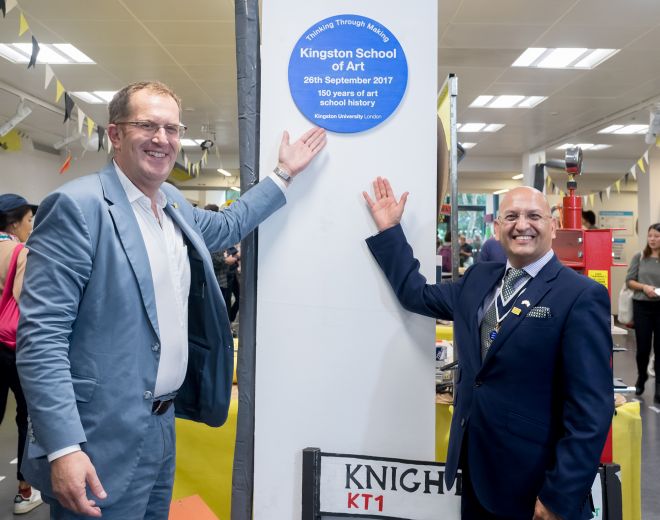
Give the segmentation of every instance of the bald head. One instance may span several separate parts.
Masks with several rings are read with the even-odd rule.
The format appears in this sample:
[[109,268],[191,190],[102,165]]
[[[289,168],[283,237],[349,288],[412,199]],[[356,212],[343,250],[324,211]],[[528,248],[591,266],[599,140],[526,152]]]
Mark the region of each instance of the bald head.
[[540,191],[528,186],[523,186],[511,190],[504,195],[500,204],[499,216],[495,223],[495,232],[504,249],[511,264],[517,268],[525,267],[545,255],[552,247],[552,240],[555,236],[556,224],[550,213],[550,207],[546,198]]

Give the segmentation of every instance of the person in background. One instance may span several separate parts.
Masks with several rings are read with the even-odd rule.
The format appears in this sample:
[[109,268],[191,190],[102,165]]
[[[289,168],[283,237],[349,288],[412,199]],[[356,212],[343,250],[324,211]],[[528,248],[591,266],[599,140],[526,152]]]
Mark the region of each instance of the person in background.
[[[660,223],[655,223],[649,227],[647,234],[647,243],[643,251],[633,256],[626,277],[627,286],[634,291],[633,298],[633,312],[635,328],[636,346],[636,357],[638,376],[635,386],[635,395],[642,395],[648,376],[647,368],[652,350],[655,356],[655,363],[654,370],[656,375],[660,366]],[[660,385],[656,380],[654,396],[654,402],[660,405]]]
[[596,216],[594,212],[590,210],[582,210],[582,225],[583,229],[597,229],[596,222]]
[[443,244],[439,247],[437,251],[437,255],[441,256],[442,260],[442,272],[446,273],[450,273],[452,270],[451,238],[451,232],[449,229],[445,234]]
[[[32,230],[32,221],[36,206],[30,204],[22,196],[14,194],[2,194],[0,198],[0,292],[3,302],[12,299],[19,302],[26,264],[27,250],[21,245],[26,241]],[[14,499],[13,512],[17,514],[27,513],[42,504],[41,494],[26,481],[21,471],[21,467],[28,428],[28,413],[25,399],[16,368],[16,342],[15,331],[9,323],[3,323],[3,333],[14,337],[0,337],[0,424],[4,418],[9,390],[13,392],[16,403],[16,422],[18,430],[17,467],[18,491]],[[7,280],[13,276],[13,280]]]
[[498,239],[495,237],[489,237],[483,244],[475,262],[493,262],[506,263],[507,259],[506,253]]
[[556,227],[544,194],[530,187],[517,187],[503,196],[494,229],[507,255],[507,263],[481,262],[471,267],[457,283],[427,284],[400,224],[408,194],[397,200],[388,181],[379,176],[374,182],[375,202],[365,191],[363,195],[379,232],[365,241],[404,309],[426,316],[454,321],[454,344],[458,349],[459,366],[456,380],[455,399],[444,478],[447,488],[453,487],[459,466],[462,470],[461,519],[468,520],[582,520],[592,518],[593,507],[590,492],[614,412],[612,371],[611,367],[610,298],[604,286],[562,265],[551,249]]
[[277,167],[221,213],[193,207],[179,190],[164,181],[171,175],[186,127],[181,122],[182,102],[166,85],[155,81],[129,84],[117,92],[109,104],[108,137],[112,143],[113,159],[99,172],[70,181],[43,200],[35,219],[20,305],[21,315],[17,337],[17,365],[28,407],[31,424],[22,470],[50,505],[52,518],[69,520],[103,516],[104,520],[168,519],[175,469],[175,415],[216,427],[225,422],[231,397],[233,362],[233,341],[226,308],[214,274],[210,253],[236,244],[285,203],[287,188],[325,146],[326,130],[313,127],[293,143],[285,131],[280,142]]
[[467,243],[465,234],[461,233],[459,236],[459,265],[462,267],[467,267],[473,263],[473,249],[471,245]]

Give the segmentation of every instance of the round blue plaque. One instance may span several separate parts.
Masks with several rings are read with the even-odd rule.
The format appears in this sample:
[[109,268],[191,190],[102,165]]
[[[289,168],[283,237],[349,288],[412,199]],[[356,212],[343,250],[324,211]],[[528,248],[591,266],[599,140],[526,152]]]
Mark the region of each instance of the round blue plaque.
[[288,75],[290,90],[294,101],[303,115],[315,124],[330,131],[345,133],[365,131],[381,123],[393,113],[399,104],[406,90],[408,71],[406,57],[400,44],[391,32],[378,22],[362,16],[345,14],[327,18],[315,24],[306,31],[295,45],[289,63]]

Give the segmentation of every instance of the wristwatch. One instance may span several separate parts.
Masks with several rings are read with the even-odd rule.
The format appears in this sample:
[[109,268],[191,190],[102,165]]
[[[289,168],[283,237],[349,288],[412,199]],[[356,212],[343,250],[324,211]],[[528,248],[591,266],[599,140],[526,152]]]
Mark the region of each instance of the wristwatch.
[[289,183],[293,178],[288,172],[278,166],[276,166],[273,171],[276,175],[284,181],[284,182]]

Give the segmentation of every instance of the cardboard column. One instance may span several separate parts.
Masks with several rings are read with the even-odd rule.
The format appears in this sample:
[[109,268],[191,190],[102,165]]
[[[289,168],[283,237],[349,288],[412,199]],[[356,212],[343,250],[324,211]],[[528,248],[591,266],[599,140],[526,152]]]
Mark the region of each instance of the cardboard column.
[[402,224],[428,279],[435,279],[437,35],[437,1],[420,0],[412,4],[374,0],[358,0],[341,6],[331,1],[269,0],[263,2],[262,20],[261,177],[275,166],[282,129],[288,129],[293,140],[315,123],[329,129],[327,147],[307,171],[295,179],[287,191],[288,204],[260,227],[258,270],[254,508],[254,520],[301,517],[302,449],[316,445],[324,451],[434,460],[434,320],[403,311],[363,241],[376,230],[361,194],[378,174],[390,178],[396,193],[411,192]]

